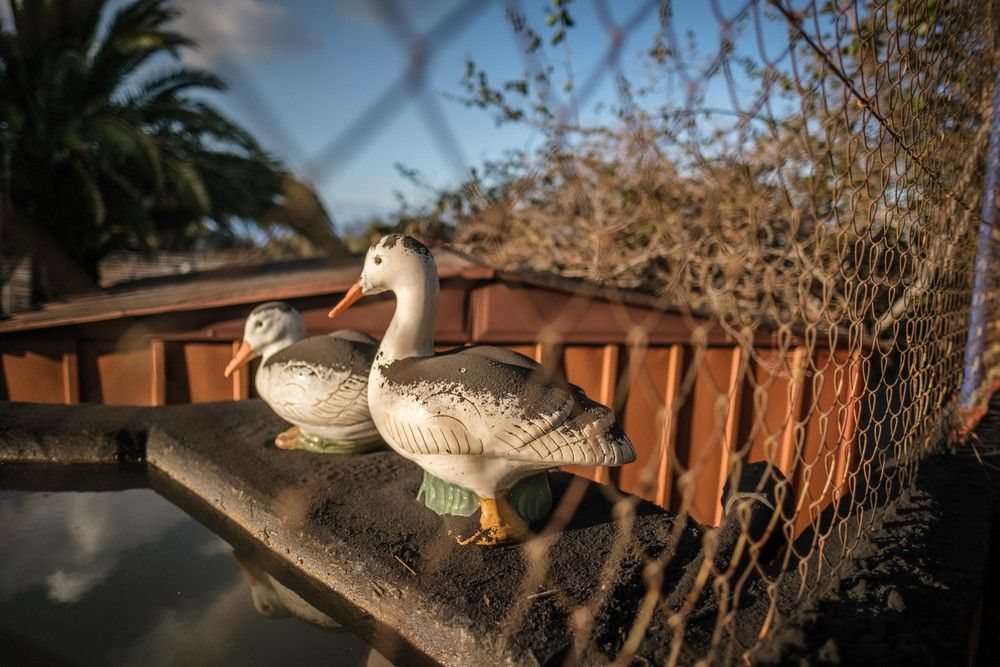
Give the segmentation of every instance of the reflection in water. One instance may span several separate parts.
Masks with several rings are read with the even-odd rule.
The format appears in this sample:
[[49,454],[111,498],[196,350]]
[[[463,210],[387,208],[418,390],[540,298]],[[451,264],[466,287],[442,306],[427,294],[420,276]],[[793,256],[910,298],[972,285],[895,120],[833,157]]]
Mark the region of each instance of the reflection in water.
[[279,582],[260,566],[254,562],[250,556],[237,550],[232,553],[242,569],[251,589],[254,607],[263,615],[272,618],[284,618],[292,616],[326,629],[340,629],[340,625],[327,615],[321,612],[307,602],[296,593]]
[[120,501],[121,493],[82,493],[32,494],[4,493],[0,498],[0,522],[6,542],[0,570],[0,603],[19,593],[41,585],[50,601],[74,603],[107,578],[117,565],[119,554],[159,540],[165,532],[184,519],[185,515],[166,502],[138,503],[134,506]]
[[[87,493],[0,492],[0,652],[4,663],[166,665],[267,664],[388,665],[384,659],[353,634],[343,630],[323,631],[318,628],[338,628],[337,624],[280,583],[245,555],[237,555],[238,568],[228,544],[149,489],[135,489],[117,492]],[[273,620],[283,615],[309,621]]]

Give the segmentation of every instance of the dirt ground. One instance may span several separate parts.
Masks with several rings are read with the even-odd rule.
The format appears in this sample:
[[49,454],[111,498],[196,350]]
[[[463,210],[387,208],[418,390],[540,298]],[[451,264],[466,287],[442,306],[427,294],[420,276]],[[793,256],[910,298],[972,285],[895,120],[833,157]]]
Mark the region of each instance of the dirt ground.
[[926,459],[919,466],[915,487],[886,505],[884,515],[862,531],[851,560],[844,564],[839,576],[829,582],[827,592],[791,611],[755,658],[760,664],[878,664],[883,665],[1000,664],[1000,452],[1000,396],[996,397],[970,442]]

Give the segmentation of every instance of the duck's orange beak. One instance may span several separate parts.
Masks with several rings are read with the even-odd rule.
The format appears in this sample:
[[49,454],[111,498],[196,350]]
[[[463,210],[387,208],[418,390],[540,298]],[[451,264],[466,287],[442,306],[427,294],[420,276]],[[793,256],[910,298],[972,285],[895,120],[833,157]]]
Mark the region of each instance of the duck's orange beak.
[[244,340],[241,346],[227,366],[224,372],[225,377],[229,377],[234,371],[248,363],[252,358],[254,351],[251,345],[248,341]]
[[361,280],[352,285],[340,302],[329,312],[328,317],[333,318],[339,315],[345,311],[363,296]]

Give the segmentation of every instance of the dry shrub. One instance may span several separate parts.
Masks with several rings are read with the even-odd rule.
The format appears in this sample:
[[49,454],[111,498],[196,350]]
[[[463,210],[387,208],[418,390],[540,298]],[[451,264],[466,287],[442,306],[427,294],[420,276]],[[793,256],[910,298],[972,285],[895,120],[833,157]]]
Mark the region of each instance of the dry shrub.
[[[554,147],[518,164],[520,175],[490,189],[477,179],[463,187],[464,203],[456,218],[453,242],[462,249],[500,267],[525,271],[552,272],[601,284],[641,290],[662,296],[668,304],[712,313],[735,326],[753,326],[765,320],[789,320],[794,312],[818,318],[823,283],[838,271],[836,262],[824,262],[820,247],[824,237],[808,208],[792,208],[779,188],[767,183],[771,171],[736,160],[703,161],[681,168],[660,150],[651,126],[633,122],[620,132],[592,132],[571,146]],[[804,284],[806,294],[818,293],[816,298],[799,299]]]
[[[946,55],[961,50],[977,60],[990,61],[989,10],[973,5],[890,3],[858,6],[816,5],[802,15],[784,9],[755,14],[751,3],[731,22],[732,36],[773,20],[788,30],[795,57],[774,65],[751,48],[743,51],[723,40],[710,68],[697,72],[702,78],[653,102],[622,78],[616,123],[581,128],[558,113],[547,92],[554,82],[551,68],[497,85],[475,63],[467,62],[463,103],[494,112],[497,122],[529,123],[546,139],[545,148],[532,155],[513,154],[457,188],[439,193],[436,210],[416,225],[436,229],[459,247],[503,269],[548,272],[655,294],[672,306],[710,313],[735,329],[784,324],[816,333],[850,327],[855,335],[900,338],[907,320],[919,320],[938,309],[953,309],[968,283],[972,244],[972,219],[978,206],[991,86],[990,72],[952,67]],[[710,109],[691,89],[707,89],[711,79],[730,79],[736,67],[758,88],[744,100],[733,94],[732,109]],[[650,56],[652,69],[665,81],[681,65],[667,10]],[[529,55],[542,54],[542,34],[515,12],[511,24],[527,41]],[[562,42],[565,11],[554,19],[552,46]]]

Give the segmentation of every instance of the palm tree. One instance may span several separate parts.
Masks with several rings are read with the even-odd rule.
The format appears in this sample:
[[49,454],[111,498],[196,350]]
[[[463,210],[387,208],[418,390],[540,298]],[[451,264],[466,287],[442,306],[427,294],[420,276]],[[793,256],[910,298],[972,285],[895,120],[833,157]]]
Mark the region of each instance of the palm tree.
[[[55,289],[65,293],[96,281],[99,260],[111,251],[124,248],[150,251],[157,248],[176,247],[211,230],[231,231],[233,221],[245,220],[295,227],[296,215],[275,215],[274,208],[283,204],[290,178],[246,130],[234,123],[197,93],[225,90],[223,82],[213,74],[181,66],[178,52],[195,44],[167,26],[179,13],[165,0],[134,0],[112,16],[103,31],[99,28],[106,0],[12,0],[13,27],[0,23],[0,229],[1,253],[8,257],[30,251],[51,277],[66,274],[65,261],[76,265]],[[313,222],[306,233],[330,244],[329,217],[318,207],[326,228]]]

